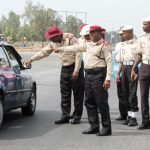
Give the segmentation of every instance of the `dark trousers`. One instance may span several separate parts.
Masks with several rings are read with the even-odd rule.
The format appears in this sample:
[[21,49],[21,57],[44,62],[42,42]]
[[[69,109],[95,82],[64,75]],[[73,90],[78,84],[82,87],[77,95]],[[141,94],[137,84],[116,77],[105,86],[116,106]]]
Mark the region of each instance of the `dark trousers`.
[[81,66],[78,79],[74,81],[72,80],[72,76],[75,66],[74,64],[70,66],[62,66],[61,73],[60,81],[61,97],[61,102],[62,118],[69,118],[71,109],[71,95],[73,90],[74,100],[74,118],[79,119],[81,118],[83,110],[83,106],[84,92],[84,71],[83,69],[84,67],[82,62],[82,66]]
[[122,82],[117,82],[117,93],[119,101],[119,108],[120,116],[124,117],[125,119],[127,116],[127,112],[126,101],[124,100],[122,86]]
[[[127,105],[127,109],[128,111],[137,112],[138,110],[138,105],[137,94],[137,90],[138,80],[134,81],[131,80],[131,71],[133,66],[131,65],[123,65],[122,74],[122,85],[124,100],[125,100]],[[139,69],[137,68],[136,68],[137,70]]]
[[95,128],[95,127],[99,127],[99,122],[98,111],[101,115],[102,127],[106,128],[111,129],[111,123],[109,110],[108,99],[108,94],[107,90],[104,90],[103,85],[106,75],[106,68],[98,68],[96,69],[91,70],[93,69],[86,70],[85,75],[85,105],[87,109],[88,119],[91,126]]
[[148,101],[149,96],[150,80],[150,65],[142,64],[140,68],[140,85],[141,99],[141,103],[142,119],[142,123],[146,123],[149,122],[149,99]]

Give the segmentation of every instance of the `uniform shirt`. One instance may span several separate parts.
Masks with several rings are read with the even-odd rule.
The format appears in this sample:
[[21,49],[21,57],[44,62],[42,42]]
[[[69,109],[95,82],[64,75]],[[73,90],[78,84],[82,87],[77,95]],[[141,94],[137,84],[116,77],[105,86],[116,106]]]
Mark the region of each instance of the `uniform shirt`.
[[120,50],[120,60],[121,62],[126,61],[134,61],[136,58],[137,54],[137,50],[139,46],[138,41],[136,39],[133,39],[129,40],[122,42]]
[[82,36],[83,37],[78,38],[78,43],[86,43],[86,39]]
[[[57,43],[51,42],[39,52],[32,57],[31,58],[32,61],[38,60],[48,56],[53,52],[53,49],[51,48],[57,48],[63,46],[67,46],[72,45],[77,43],[77,40],[72,34],[68,33],[64,33],[63,35],[63,39],[61,43]],[[80,52],[69,53],[65,53],[61,52],[63,53],[58,53],[59,58],[61,59],[62,63],[63,66],[67,66],[71,65],[75,63],[75,67],[74,72],[79,72],[79,70],[81,66],[82,57],[82,53]]]
[[117,43],[115,48],[113,52],[113,61],[118,63],[121,62],[120,52],[121,53],[120,51],[122,46],[122,42],[118,42],[120,43]]
[[[78,43],[82,44],[82,46],[85,42],[86,44],[86,40],[83,36],[79,38],[78,39]],[[83,52],[83,60],[85,64],[85,60],[86,52]]]
[[122,42],[118,42],[120,43],[117,43],[115,49],[113,49],[117,52],[119,52],[121,48]]
[[[87,43],[92,42],[89,40],[87,41],[83,36],[79,38],[78,39],[78,43],[81,45],[85,45]],[[85,52],[83,48],[84,53],[83,51],[83,60],[85,64],[86,62],[86,50]]]
[[112,55],[110,51],[110,45],[102,39],[101,40],[95,43],[93,42],[87,42],[82,44],[78,44],[71,46],[59,48],[60,51],[68,51],[72,52],[79,51],[85,52],[86,50],[86,59],[85,68],[88,69],[92,69],[100,67],[107,67],[107,71],[106,80],[111,80],[112,72]]
[[150,60],[150,33],[146,33],[142,35],[138,38],[139,46],[138,50],[137,48],[137,53],[143,54],[142,55],[142,60]]

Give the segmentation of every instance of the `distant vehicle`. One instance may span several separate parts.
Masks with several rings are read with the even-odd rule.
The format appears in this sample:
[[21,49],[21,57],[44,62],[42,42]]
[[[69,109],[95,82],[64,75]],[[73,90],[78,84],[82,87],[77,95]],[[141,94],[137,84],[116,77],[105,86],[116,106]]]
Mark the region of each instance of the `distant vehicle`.
[[0,127],[2,123],[4,115],[6,112],[19,108],[21,108],[23,115],[28,116],[30,116],[34,114],[36,107],[36,83],[27,69],[29,69],[28,67],[23,65],[21,56],[20,56],[14,48],[9,44],[5,42],[0,42]]
[[3,35],[1,33],[0,35],[0,41],[5,41],[5,39]]

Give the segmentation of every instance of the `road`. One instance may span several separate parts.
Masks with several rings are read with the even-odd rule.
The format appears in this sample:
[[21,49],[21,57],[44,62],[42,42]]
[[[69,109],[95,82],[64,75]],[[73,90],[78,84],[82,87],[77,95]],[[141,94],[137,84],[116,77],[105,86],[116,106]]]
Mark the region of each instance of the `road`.
[[[0,132],[0,150],[150,150],[150,130],[141,131],[137,131],[136,127],[128,127],[121,124],[121,122],[118,122],[114,119],[119,116],[118,109],[118,101],[116,93],[116,86],[115,81],[112,81],[111,87],[109,91],[109,99],[110,109],[112,124],[112,129],[113,131],[112,136],[106,137],[98,137],[95,135],[82,135],[81,132],[89,127],[85,106],[84,109],[84,113],[80,124],[76,125],[69,124],[61,125],[55,125],[54,122],[55,120],[59,119],[61,113],[60,108],[60,98],[59,79],[61,64],[56,54],[53,54],[49,57],[33,63],[31,71],[34,77],[37,82],[37,96],[38,100],[36,114],[32,117],[23,117],[21,113],[20,109],[11,112],[6,115],[2,128]],[[34,52],[22,52],[21,55],[25,60],[30,56],[34,54]],[[141,123],[141,115],[139,110],[138,117],[138,122]],[[139,102],[140,104],[140,97]],[[73,110],[73,103],[72,108]],[[139,96],[139,90],[138,93]]]

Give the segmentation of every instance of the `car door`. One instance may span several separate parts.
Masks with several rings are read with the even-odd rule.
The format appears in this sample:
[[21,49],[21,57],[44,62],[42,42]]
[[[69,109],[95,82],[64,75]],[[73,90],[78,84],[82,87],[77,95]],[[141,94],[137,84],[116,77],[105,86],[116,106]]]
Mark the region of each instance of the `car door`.
[[0,49],[0,80],[2,87],[1,87],[4,91],[5,92],[4,109],[7,110],[12,109],[13,106],[14,108],[16,104],[16,100],[18,96],[18,86],[16,80],[17,82],[17,78],[14,71],[12,70],[11,65],[5,51],[5,49],[1,44]]
[[28,70],[22,68],[22,65],[21,58],[17,52],[16,52],[14,48],[10,46],[6,46],[5,48],[7,52],[8,56],[12,66],[12,68],[16,75],[18,88],[18,96],[16,101],[16,105],[18,105],[18,106],[26,104],[27,101],[30,95],[31,91],[31,76],[28,72]]

